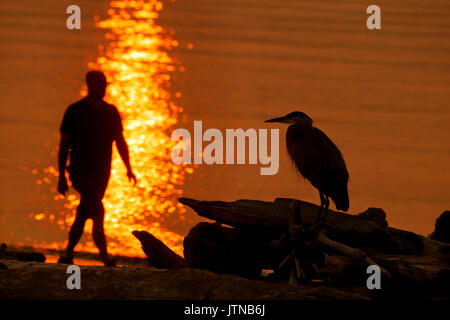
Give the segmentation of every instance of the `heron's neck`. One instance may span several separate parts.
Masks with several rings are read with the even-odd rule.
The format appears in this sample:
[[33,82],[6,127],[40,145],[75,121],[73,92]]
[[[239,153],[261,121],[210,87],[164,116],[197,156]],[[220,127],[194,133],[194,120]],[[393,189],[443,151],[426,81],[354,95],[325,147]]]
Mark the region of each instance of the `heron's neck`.
[[300,119],[294,124],[297,128],[301,129],[304,129],[311,128],[313,124],[313,121],[309,119],[303,118],[304,119]]

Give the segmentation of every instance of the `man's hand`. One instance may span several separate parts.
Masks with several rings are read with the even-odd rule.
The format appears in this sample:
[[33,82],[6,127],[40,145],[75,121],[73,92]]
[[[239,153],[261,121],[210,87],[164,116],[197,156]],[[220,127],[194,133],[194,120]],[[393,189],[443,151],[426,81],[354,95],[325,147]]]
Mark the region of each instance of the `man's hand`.
[[58,187],[57,188],[59,193],[65,196],[68,190],[68,186],[66,177],[60,175],[58,183]]
[[116,143],[116,146],[123,161],[127,169],[127,176],[130,182],[132,179],[135,187],[137,180],[131,168],[129,157],[129,153],[128,146],[123,135],[122,131],[120,131],[120,132],[115,139]]
[[129,181],[133,181],[133,185],[135,186],[137,182],[136,176],[135,175],[131,169],[127,171],[127,176],[129,180]]

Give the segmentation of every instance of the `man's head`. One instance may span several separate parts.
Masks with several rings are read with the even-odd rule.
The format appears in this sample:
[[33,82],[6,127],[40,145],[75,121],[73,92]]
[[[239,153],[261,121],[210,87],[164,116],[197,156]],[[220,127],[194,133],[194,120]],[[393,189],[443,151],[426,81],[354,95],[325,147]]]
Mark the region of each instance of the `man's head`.
[[101,99],[104,97],[107,85],[107,83],[106,78],[103,72],[98,70],[94,70],[87,72],[85,77],[87,86],[88,88],[88,95],[95,98]]

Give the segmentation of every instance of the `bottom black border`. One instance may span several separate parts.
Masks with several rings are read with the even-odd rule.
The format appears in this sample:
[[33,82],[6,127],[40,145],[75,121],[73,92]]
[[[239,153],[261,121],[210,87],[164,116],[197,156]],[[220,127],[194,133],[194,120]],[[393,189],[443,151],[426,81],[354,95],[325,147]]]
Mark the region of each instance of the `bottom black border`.
[[[31,300],[0,300],[0,314],[6,315],[9,310],[16,319],[25,313],[27,317],[38,318],[59,318],[102,319],[106,317],[126,319],[137,317],[141,319],[320,319],[334,317],[331,319],[359,319],[376,318],[384,320],[382,317],[405,319],[418,316],[422,313],[431,319],[434,314],[438,315],[447,314],[450,306],[450,300],[436,301],[393,300],[380,302],[368,301],[326,301],[322,300],[316,301],[280,301],[276,300],[266,301],[200,301],[196,300],[186,301],[177,300],[173,301],[159,300],[143,301],[83,300],[75,301],[55,300],[51,301]],[[214,307],[223,312],[217,312],[215,317],[209,314],[186,314],[187,310],[199,310],[195,307]],[[251,314],[252,307],[247,307],[247,314],[239,313],[230,314],[229,308],[238,312],[238,307],[229,307],[236,306],[260,306],[258,315],[254,310]],[[264,309],[264,316],[260,313]],[[246,307],[241,307],[241,312]],[[212,310],[205,308],[205,311]]]

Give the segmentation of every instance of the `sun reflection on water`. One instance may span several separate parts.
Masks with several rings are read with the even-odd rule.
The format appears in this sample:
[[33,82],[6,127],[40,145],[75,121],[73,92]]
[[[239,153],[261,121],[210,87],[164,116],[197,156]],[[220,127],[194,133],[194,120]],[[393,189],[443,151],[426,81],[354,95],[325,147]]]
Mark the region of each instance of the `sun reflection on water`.
[[[111,178],[103,201],[105,208],[105,231],[108,238],[108,249],[110,253],[137,256],[143,256],[139,242],[131,235],[131,231],[136,229],[149,231],[178,253],[182,254],[182,236],[169,230],[164,226],[164,222],[175,219],[184,220],[184,208],[176,201],[182,192],[181,188],[185,174],[194,172],[191,167],[175,165],[171,162],[170,153],[174,143],[170,138],[170,130],[177,122],[177,115],[183,110],[173,102],[169,89],[170,87],[171,72],[175,71],[175,63],[167,52],[178,44],[163,28],[155,24],[154,20],[163,6],[160,1],[111,1],[107,20],[96,19],[96,27],[108,30],[105,36],[110,42],[105,46],[99,45],[100,54],[97,60],[88,64],[90,69],[100,69],[106,74],[109,84],[105,100],[115,105],[121,114],[124,127],[124,135],[129,145],[131,162],[138,180],[137,186],[133,187],[126,177],[126,170],[114,148]],[[78,196],[70,195],[64,200],[66,209],[64,218],[52,218],[60,227],[68,230],[74,218],[75,209],[79,201]],[[95,245],[91,241],[77,245],[77,250],[97,252]],[[41,213],[34,215],[35,220],[51,219],[48,215]],[[56,177],[57,173],[55,168],[49,167],[45,172]],[[86,95],[86,88],[82,88],[81,95]],[[49,247],[62,247],[54,243]],[[63,199],[60,195],[54,199]],[[92,232],[87,226],[86,231]]]

